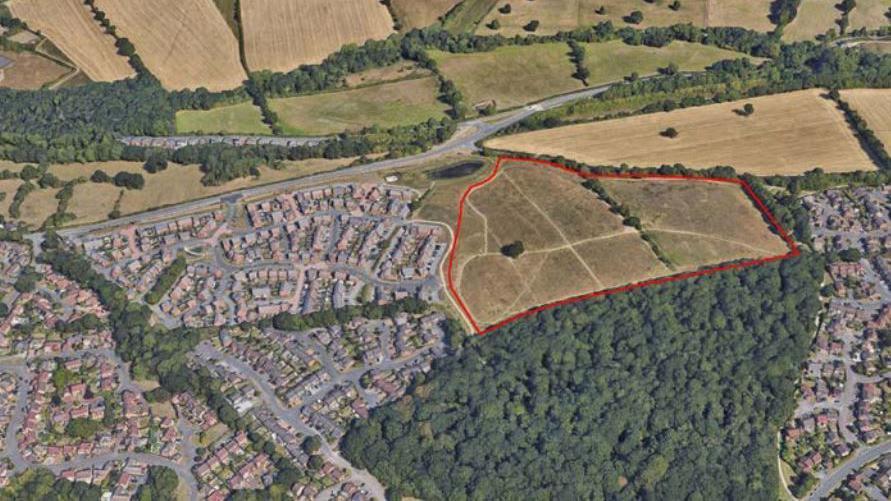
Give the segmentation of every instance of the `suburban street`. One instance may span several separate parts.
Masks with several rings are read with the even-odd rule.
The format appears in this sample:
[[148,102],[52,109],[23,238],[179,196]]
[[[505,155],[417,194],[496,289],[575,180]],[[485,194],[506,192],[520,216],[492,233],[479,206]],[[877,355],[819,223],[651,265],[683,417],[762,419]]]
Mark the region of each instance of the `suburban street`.
[[841,465],[827,474],[820,482],[818,486],[807,499],[810,501],[818,501],[830,495],[845,479],[852,472],[877,459],[883,455],[891,452],[891,441],[887,441],[873,446],[866,446],[856,449],[846,461]]

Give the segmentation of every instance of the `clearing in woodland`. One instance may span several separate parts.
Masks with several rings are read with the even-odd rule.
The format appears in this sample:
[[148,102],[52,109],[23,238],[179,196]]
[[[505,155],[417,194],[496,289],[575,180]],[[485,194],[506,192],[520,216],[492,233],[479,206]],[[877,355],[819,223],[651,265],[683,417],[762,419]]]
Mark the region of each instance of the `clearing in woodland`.
[[95,81],[113,81],[127,78],[136,74],[127,59],[117,53],[114,38],[104,32],[100,25],[95,21],[89,8],[80,0],[14,0],[9,3],[10,12],[27,23],[29,27],[42,33],[88,76]]
[[[487,178],[468,187],[461,200],[455,238],[448,262],[448,288],[467,319],[477,332],[485,332],[512,320],[553,305],[646,285],[653,281],[667,281],[718,271],[721,263],[735,261],[733,268],[778,259],[796,252],[790,239],[776,226],[781,236],[772,232],[741,181],[700,178],[679,179],[656,175],[628,180],[622,175],[581,174],[556,164],[530,160],[502,158]],[[631,209],[631,215],[640,221],[640,229],[618,216],[611,205],[617,202]],[[611,200],[604,200],[584,184],[601,182]],[[507,249],[521,242],[522,252],[512,253]],[[677,242],[671,236],[683,237]]]
[[391,0],[391,6],[397,18],[401,23],[402,30],[405,31],[416,28],[422,28],[432,24],[458,4],[462,0]]
[[[590,123],[578,124],[500,137],[485,142],[487,147],[503,150],[569,158],[593,165],[611,165],[656,166],[679,163],[691,168],[707,168],[723,165],[756,175],[796,175],[818,167],[828,172],[841,172],[877,169],[864,151],[835,103],[821,95],[824,91],[814,89],[737,101]],[[753,104],[754,113],[746,117],[740,112],[746,103]],[[676,129],[678,136],[670,139],[661,134],[670,127]]]
[[386,7],[379,0],[251,0],[241,2],[241,14],[245,56],[250,70],[289,71],[302,65],[318,63],[345,44],[361,44],[370,39],[384,39],[393,32],[393,21]]
[[583,84],[572,76],[576,69],[568,57],[568,45],[561,43],[545,43],[527,46],[504,46],[491,51],[466,54],[452,53],[432,50],[428,53],[436,62],[439,69],[448,80],[453,80],[469,105],[476,105],[494,101],[499,110],[517,107],[555,95],[569,92],[583,88]]
[[247,76],[240,62],[238,42],[219,11],[211,0],[156,0],[149,2],[142,0],[95,0],[96,7],[106,14],[120,36],[128,38],[149,70],[169,89],[177,90],[204,87],[211,91],[229,90],[240,86]]
[[259,109],[251,101],[237,104],[219,107],[208,110],[181,110],[176,113],[176,129],[179,134],[196,133],[212,134],[216,133],[233,134],[271,134],[270,128],[262,120],[262,115]]
[[[679,3],[677,10],[670,8],[670,1],[658,1],[652,2],[621,0],[538,0],[532,1],[510,2],[510,12],[503,12],[501,3],[497,9],[492,9],[479,26],[477,34],[492,34],[497,33],[507,36],[530,34],[525,28],[531,21],[538,21],[539,25],[534,34],[547,35],[609,21],[618,27],[628,26],[647,27],[690,23],[697,26],[737,26],[760,31],[770,31],[773,27],[768,18],[771,0],[687,0]],[[640,11],[643,17],[640,23],[633,25],[627,17],[634,11]]]
[[851,89],[840,91],[841,97],[866,121],[868,126],[887,147],[891,147],[891,89]]

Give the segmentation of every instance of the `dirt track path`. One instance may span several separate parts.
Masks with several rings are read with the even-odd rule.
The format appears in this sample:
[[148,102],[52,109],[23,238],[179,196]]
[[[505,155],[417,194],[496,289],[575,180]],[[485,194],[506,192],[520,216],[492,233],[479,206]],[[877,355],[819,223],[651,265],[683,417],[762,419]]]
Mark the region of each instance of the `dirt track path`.
[[776,254],[774,252],[750,245],[747,243],[731,239],[724,238],[697,232],[682,230],[678,230],[662,228],[651,228],[647,231],[659,233],[657,232],[693,236],[709,240],[719,241],[743,247],[753,251],[754,251],[768,255]]

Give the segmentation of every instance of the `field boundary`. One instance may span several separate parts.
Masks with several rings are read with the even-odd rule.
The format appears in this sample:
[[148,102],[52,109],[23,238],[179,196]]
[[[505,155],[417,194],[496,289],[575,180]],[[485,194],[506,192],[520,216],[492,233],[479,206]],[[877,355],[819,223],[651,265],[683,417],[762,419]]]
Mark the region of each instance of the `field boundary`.
[[[448,258],[447,273],[447,287],[450,294],[458,305],[462,313],[478,335],[485,335],[515,321],[555,307],[656,285],[684,280],[730,270],[756,266],[799,256],[800,251],[796,243],[746,181],[738,178],[704,177],[650,173],[586,173],[569,168],[556,162],[524,157],[499,156],[491,172],[486,178],[467,187],[461,197],[458,208],[458,218]],[[458,292],[453,279],[453,267],[460,237],[466,201],[471,193],[494,180],[505,162],[523,162],[558,169],[586,179],[597,179],[601,178],[622,179],[682,180],[700,182],[725,183],[740,186],[762,215],[788,246],[790,252],[768,257],[731,262],[712,266],[693,271],[676,274],[583,294],[541,305],[510,316],[485,328],[481,328],[472,315]]]

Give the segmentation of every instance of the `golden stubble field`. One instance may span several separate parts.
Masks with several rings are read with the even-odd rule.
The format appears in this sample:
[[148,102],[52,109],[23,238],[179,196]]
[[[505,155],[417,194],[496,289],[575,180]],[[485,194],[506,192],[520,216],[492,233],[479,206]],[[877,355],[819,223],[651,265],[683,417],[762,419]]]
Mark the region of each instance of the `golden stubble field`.
[[81,0],[14,0],[8,4],[11,12],[17,17],[23,20],[33,29],[38,30],[49,39],[93,81],[113,81],[127,78],[135,74],[127,59],[117,54],[114,38],[104,33],[99,24],[94,20],[90,11]]
[[222,16],[211,0],[155,0],[148,2],[141,0],[95,0],[97,7],[105,13],[118,30],[119,35],[129,39],[148,68],[167,88],[177,90],[204,87],[212,91],[228,90],[240,86],[247,76],[240,62],[238,42]]
[[370,39],[383,39],[393,33],[393,21],[386,7],[377,0],[245,0],[240,3],[244,37],[244,49],[248,67],[253,71],[265,70],[288,71],[305,64],[318,63],[345,44],[361,44]]
[[[731,102],[590,123],[572,125],[496,138],[487,142],[486,146],[497,149],[554,156],[561,156],[594,165],[610,165],[655,166],[679,163],[691,168],[705,168],[728,164],[738,171],[761,175],[795,175],[819,167],[830,173],[873,169],[877,168],[860,146],[841,112],[832,101],[822,96],[823,90],[806,90]],[[751,103],[755,109],[754,115],[745,117],[735,113],[746,103]],[[674,139],[665,138],[659,133],[669,127],[675,128],[680,134]]]
[[[465,201],[463,219],[451,274],[453,284],[480,328],[535,307],[576,296],[735,260],[768,257],[789,252],[784,241],[770,230],[759,212],[738,185],[708,181],[630,180],[599,180],[612,198],[631,209],[631,214],[641,219],[643,233],[624,225],[620,217],[611,212],[607,204],[582,185],[582,177],[533,162],[512,162],[505,164],[494,179],[473,191]],[[501,254],[501,246],[518,241],[522,242],[526,252],[514,260]],[[655,241],[661,253],[670,260],[667,264],[660,260],[652,245],[643,240],[645,234]]]
[[891,89],[853,89],[840,91],[842,99],[849,103],[867,123],[869,127],[887,147],[891,147]]
[[[635,0],[537,0],[514,2],[499,2],[497,8],[491,10],[476,31],[481,34],[499,33],[508,36],[529,34],[522,28],[533,19],[541,23],[535,34],[551,34],[609,21],[618,27],[633,26],[623,19],[633,11],[640,11],[643,15],[643,20],[637,27],[664,26],[687,23],[699,26],[738,26],[760,31],[770,31],[773,27],[768,18],[771,0],[685,0],[678,10],[670,9],[668,0],[657,0],[652,3]],[[498,10],[506,3],[510,3],[512,12],[505,14]],[[498,20],[500,28],[493,31],[489,26],[494,20]],[[602,15],[596,12],[601,6],[606,10]]]
[[403,30],[426,27],[432,24],[458,4],[462,0],[391,0],[392,7],[397,17],[402,23]]

